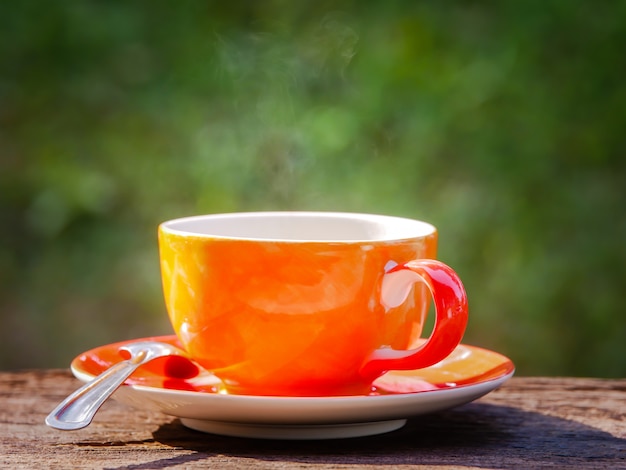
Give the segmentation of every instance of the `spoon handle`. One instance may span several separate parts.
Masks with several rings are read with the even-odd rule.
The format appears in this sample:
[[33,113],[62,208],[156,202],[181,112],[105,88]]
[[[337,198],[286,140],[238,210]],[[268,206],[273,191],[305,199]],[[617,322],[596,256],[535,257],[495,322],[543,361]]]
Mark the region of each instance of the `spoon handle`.
[[148,357],[146,353],[143,351],[130,359],[117,363],[71,394],[62,402],[46,417],[45,422],[48,426],[62,430],[75,430],[83,428],[89,425],[97,411],[102,405],[133,372],[142,364],[152,359]]

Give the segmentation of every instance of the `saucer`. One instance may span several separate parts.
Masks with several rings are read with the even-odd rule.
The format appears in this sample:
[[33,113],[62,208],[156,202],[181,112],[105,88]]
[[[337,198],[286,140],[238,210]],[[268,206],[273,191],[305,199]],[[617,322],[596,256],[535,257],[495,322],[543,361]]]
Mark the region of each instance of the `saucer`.
[[[141,367],[113,395],[116,400],[142,410],[157,411],[179,418],[183,425],[194,430],[229,436],[274,439],[331,439],[373,435],[397,430],[406,424],[408,418],[451,408],[470,402],[496,389],[514,374],[514,366],[511,360],[499,353],[468,345],[459,345],[450,356],[433,366],[418,370],[389,372],[375,381],[369,395],[314,397],[279,397],[228,394],[222,387],[219,379],[207,372],[189,373],[190,364],[170,357],[157,359]],[[72,361],[71,370],[78,379],[87,382],[122,358],[118,351],[121,346],[137,341],[156,340],[180,345],[174,335],[139,339],[106,345],[85,352]]]

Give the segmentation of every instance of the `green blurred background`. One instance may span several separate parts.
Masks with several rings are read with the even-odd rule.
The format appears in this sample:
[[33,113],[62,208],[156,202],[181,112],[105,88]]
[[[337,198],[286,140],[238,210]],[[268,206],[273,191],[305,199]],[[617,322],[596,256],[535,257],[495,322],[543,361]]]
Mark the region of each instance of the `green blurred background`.
[[520,375],[547,374],[626,377],[626,326],[624,300],[626,272],[626,2],[592,2],[575,0],[316,2],[121,1],[69,0],[57,2],[27,0],[0,4],[0,368],[65,367],[79,352],[108,342],[170,332],[161,294],[156,238],[156,224],[169,218],[203,213],[260,210],[335,210],[383,213],[426,219],[440,228],[440,259],[454,267],[465,281],[472,316],[464,341],[501,351],[514,359]]

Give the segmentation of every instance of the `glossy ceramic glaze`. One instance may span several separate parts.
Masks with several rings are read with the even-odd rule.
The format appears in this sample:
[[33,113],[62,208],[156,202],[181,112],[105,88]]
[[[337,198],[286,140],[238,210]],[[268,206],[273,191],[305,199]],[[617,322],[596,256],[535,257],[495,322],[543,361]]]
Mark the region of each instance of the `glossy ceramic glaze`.
[[[231,392],[259,395],[306,396],[345,395],[362,393],[370,389],[372,381],[390,369],[416,369],[431,365],[446,357],[460,342],[467,322],[467,302],[462,284],[452,269],[435,260],[437,237],[436,229],[427,223],[398,218],[355,214],[284,212],[203,216],[166,222],[159,227],[159,242],[164,295],[172,325],[186,351],[204,367],[219,376]],[[417,349],[431,293],[434,299],[437,317],[434,330],[429,341]]]

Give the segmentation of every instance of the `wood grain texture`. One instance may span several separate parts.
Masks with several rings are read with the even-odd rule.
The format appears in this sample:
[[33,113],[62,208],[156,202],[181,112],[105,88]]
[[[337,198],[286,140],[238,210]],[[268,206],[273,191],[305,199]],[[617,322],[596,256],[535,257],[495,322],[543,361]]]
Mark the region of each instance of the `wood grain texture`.
[[90,426],[80,431],[64,432],[48,428],[43,421],[48,412],[80,383],[65,370],[39,371],[0,372],[0,464],[1,468],[105,468],[109,469],[210,468],[236,469],[243,468],[386,468],[553,468],[626,469],[626,380],[555,378],[514,378],[500,389],[473,403],[440,413],[414,418],[403,429],[389,434],[371,437],[330,441],[271,441],[230,438],[200,433],[184,428],[177,419],[157,413],[138,411],[113,401],[107,402]]

